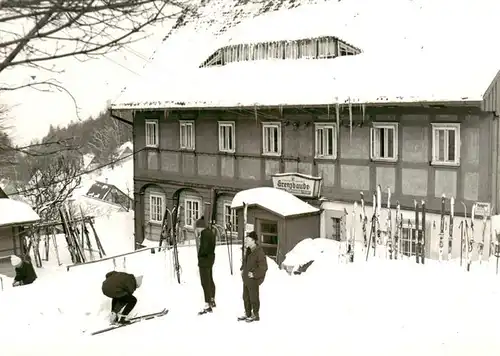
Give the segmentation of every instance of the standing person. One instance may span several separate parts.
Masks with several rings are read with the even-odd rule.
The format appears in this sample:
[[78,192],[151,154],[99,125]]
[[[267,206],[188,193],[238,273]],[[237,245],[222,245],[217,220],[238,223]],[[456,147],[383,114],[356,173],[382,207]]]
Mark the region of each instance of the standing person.
[[14,267],[16,275],[14,278],[13,287],[31,284],[37,279],[37,276],[33,266],[28,259],[22,259],[15,255],[11,255],[11,265]]
[[247,246],[244,258],[240,270],[242,271],[243,287],[243,299],[245,311],[245,315],[237,319],[240,321],[252,322],[260,320],[259,309],[260,311],[260,302],[259,289],[264,280],[268,268],[266,256],[261,246],[257,244],[257,235],[254,230],[245,237],[245,246]]
[[111,314],[111,323],[127,324],[131,323],[126,318],[136,305],[137,299],[133,294],[137,288],[141,286],[143,277],[123,272],[111,271],[106,274],[104,282],[102,284],[102,291],[104,295],[112,299]]
[[215,257],[216,237],[210,226],[207,225],[203,216],[195,223],[196,232],[199,236],[198,263],[201,284],[203,289],[204,295],[205,305],[202,311],[199,312],[200,315],[212,312],[212,308],[216,307],[215,298],[215,284],[213,278],[213,268]]

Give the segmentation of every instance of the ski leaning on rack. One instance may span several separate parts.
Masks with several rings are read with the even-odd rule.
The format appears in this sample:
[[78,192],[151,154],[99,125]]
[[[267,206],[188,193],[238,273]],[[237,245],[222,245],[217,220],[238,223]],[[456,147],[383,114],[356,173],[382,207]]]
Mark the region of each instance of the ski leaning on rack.
[[91,335],[96,335],[120,328],[140,322],[145,320],[149,320],[167,315],[169,311],[170,310],[166,309],[166,308],[158,312],[147,314],[141,315],[136,317],[130,318],[127,320],[131,323],[125,324],[116,324],[100,330],[92,332]]
[[450,208],[449,227],[448,247],[448,260],[451,260],[452,258],[453,237],[453,233],[454,213],[454,197],[450,197]]
[[442,262],[443,258],[444,248],[444,244],[445,214],[445,201],[446,199],[444,194],[443,193],[441,200],[441,205],[440,222],[439,243],[439,262]]
[[357,202],[354,202],[353,207],[352,214],[352,218],[349,237],[347,251],[347,262],[354,262],[355,245],[356,225],[356,218]]
[[387,191],[388,196],[387,201],[387,210],[386,231],[386,254],[388,254],[389,259],[392,259],[393,255],[393,248],[394,244],[392,232],[392,226],[391,205],[391,192],[389,187]]
[[367,217],[365,207],[364,195],[362,191],[360,194],[361,198],[361,206],[360,219],[362,226],[363,241],[364,247],[363,251],[366,252],[366,251],[368,247],[367,233],[366,229],[367,223]]
[[477,205],[473,204],[471,213],[470,230],[470,237],[467,231],[466,236],[469,236],[467,242],[468,240],[467,248],[468,246],[467,253],[467,266],[466,270],[470,272],[471,261],[472,263],[472,257],[474,245],[474,226],[475,212],[476,206]]

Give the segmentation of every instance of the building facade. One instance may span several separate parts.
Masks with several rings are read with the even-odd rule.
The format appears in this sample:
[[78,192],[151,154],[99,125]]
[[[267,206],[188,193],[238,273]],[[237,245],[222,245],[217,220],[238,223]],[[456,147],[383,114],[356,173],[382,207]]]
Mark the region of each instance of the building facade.
[[[372,204],[372,195],[379,184],[382,188],[384,209],[386,205],[386,189],[390,187],[392,208],[399,202],[411,222],[414,200],[426,200],[428,226],[436,222],[441,206],[441,196],[454,197],[457,202],[455,216],[465,215],[459,202],[464,202],[469,209],[477,202],[489,203],[495,213],[498,202],[496,193],[498,176],[497,169],[498,121],[493,113],[484,112],[479,108],[448,105],[438,108],[426,107],[365,107],[363,117],[359,111],[350,119],[346,113],[349,108],[342,108],[339,122],[324,108],[294,108],[279,110],[260,110],[256,113],[249,110],[163,111],[136,112],[134,119],[134,145],[140,152],[135,156],[136,228],[136,239],[158,239],[164,208],[180,205],[180,224],[186,233],[191,233],[194,221],[202,215],[204,201],[213,204],[218,224],[224,226],[236,218],[230,208],[232,198],[237,191],[260,186],[273,186],[272,174],[295,172],[322,178],[321,195],[329,201],[344,203],[349,207],[363,192],[368,205]],[[339,220],[325,221],[324,237],[338,238],[340,226]],[[343,213],[342,205],[329,210],[337,211],[328,217],[338,219]],[[430,243],[428,254],[435,254]],[[429,226],[428,237],[435,227]]]
[[[498,122],[500,97],[499,67],[493,47],[491,55],[465,56],[458,46],[440,30],[443,25],[427,20],[440,15],[441,8],[429,2],[422,11],[415,11],[411,4],[398,3],[398,32],[377,24],[393,22],[394,2],[349,4],[334,2],[266,13],[269,9],[248,8],[248,13],[242,13],[236,4],[228,0],[226,11],[213,12],[210,3],[200,9],[201,16],[194,19],[183,18],[182,30],[174,29],[164,42],[163,55],[155,61],[160,64],[143,77],[141,84],[129,89],[112,105],[115,115],[133,117],[134,147],[134,185],[137,240],[159,238],[164,207],[179,206],[180,225],[185,236],[192,235],[194,222],[204,211],[204,203],[211,203],[217,223],[224,226],[236,219],[229,206],[235,193],[248,188],[273,185],[273,175],[280,173],[299,173],[321,180],[320,200],[314,202],[323,209],[320,236],[339,239],[344,226],[360,232],[359,211],[352,213],[354,201],[360,203],[360,193],[364,194],[367,217],[372,217],[373,193],[380,186],[382,193],[381,229],[386,230],[388,192],[393,210],[399,202],[403,220],[402,231],[404,249],[411,255],[415,224],[414,203],[424,201],[427,209],[425,231],[427,257],[438,258],[441,200],[445,196],[445,214],[451,212],[450,197],[456,200],[453,257],[460,256],[460,216],[470,215],[474,203],[485,216],[498,211],[500,127]],[[463,21],[458,16],[447,19],[446,28],[461,39],[484,40],[490,32],[486,21],[463,34]],[[487,247],[494,229],[478,215],[474,240],[484,239]],[[420,35],[423,22],[433,26],[433,36]],[[296,24],[301,21],[311,23],[306,31]],[[201,36],[198,29],[204,26],[207,30]],[[180,43],[190,43],[180,51]]]

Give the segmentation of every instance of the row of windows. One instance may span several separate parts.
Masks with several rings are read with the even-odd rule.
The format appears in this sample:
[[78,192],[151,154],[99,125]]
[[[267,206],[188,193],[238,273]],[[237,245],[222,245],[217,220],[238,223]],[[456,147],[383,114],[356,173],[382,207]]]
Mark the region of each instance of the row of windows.
[[[184,227],[193,228],[195,223],[202,215],[202,203],[201,199],[194,197],[185,198],[182,205],[184,218],[183,225]],[[161,224],[163,220],[163,216],[165,209],[165,203],[163,195],[153,193],[150,195],[149,216],[149,222],[157,224]],[[237,216],[235,210],[231,209],[231,202],[227,201],[223,205],[224,212],[223,217],[223,224],[224,228],[230,226],[232,232],[237,232]]]
[[[460,159],[459,155],[460,147],[460,123],[432,123],[432,164],[445,165],[459,165]],[[398,158],[398,123],[373,123],[370,132],[370,159],[378,161],[396,162]],[[336,123],[315,123],[315,159],[337,159],[337,148],[338,132]],[[269,156],[282,156],[282,131],[280,122],[262,122],[262,154]],[[235,153],[236,148],[235,137],[235,122],[229,121],[219,121],[218,126],[218,144],[220,152]],[[180,121],[180,150],[195,150],[195,121]],[[159,139],[158,120],[146,120],[146,147],[158,147]]]
[[268,42],[252,44],[243,44],[224,47],[219,49],[204,62],[200,67],[219,65],[223,65],[233,62],[275,59],[310,59],[333,58],[337,56],[342,56],[359,54],[360,50],[353,47],[333,37],[323,37],[323,38],[288,41]]

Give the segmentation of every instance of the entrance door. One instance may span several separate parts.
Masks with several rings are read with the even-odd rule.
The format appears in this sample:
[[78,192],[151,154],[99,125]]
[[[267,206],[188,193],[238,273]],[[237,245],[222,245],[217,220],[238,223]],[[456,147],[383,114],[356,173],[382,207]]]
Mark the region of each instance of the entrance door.
[[267,256],[276,260],[278,249],[278,224],[276,221],[262,220],[259,219],[260,243],[264,251]]

